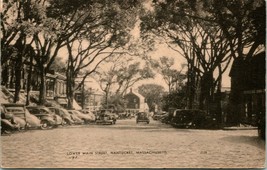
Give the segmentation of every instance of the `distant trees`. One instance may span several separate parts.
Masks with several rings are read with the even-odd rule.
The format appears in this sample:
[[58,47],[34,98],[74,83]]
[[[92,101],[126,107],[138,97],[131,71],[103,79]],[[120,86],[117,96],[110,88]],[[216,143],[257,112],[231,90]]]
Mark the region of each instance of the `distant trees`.
[[162,101],[163,97],[165,94],[165,90],[163,86],[156,84],[145,84],[138,87],[138,93],[145,97],[146,103],[148,104],[149,110],[154,112],[158,110],[162,110]]
[[174,108],[177,109],[183,109],[187,108],[186,87],[184,83],[180,88],[175,91],[170,92],[172,93],[165,94],[162,98],[162,110],[167,111]]
[[165,83],[167,84],[169,93],[171,93],[171,91],[176,90],[178,87],[183,81],[186,78],[184,73],[182,73],[183,70],[185,66],[183,63],[179,71],[174,68],[172,68],[174,65],[174,58],[163,56],[159,58],[159,60],[154,59],[150,59],[150,63],[155,70],[162,76]]
[[146,65],[142,65],[139,61],[134,59],[131,57],[120,54],[122,55],[117,55],[110,58],[106,59],[105,64],[105,66],[101,67],[97,70],[95,74],[95,78],[99,83],[100,87],[105,94],[106,98],[106,102],[108,101],[111,96],[118,97],[119,95],[122,99],[122,97],[129,88],[139,81],[150,78],[154,78],[154,74],[151,69],[151,68]]

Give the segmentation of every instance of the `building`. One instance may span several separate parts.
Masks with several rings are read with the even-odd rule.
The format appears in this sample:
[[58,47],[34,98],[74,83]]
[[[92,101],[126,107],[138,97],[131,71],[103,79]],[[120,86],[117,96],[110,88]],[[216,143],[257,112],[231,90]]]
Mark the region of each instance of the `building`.
[[63,107],[67,108],[68,104],[68,102],[66,92],[66,77],[59,73],[54,72],[50,73],[47,73],[46,76],[46,99],[49,101],[54,100],[60,104]]
[[140,111],[149,111],[149,109],[144,97],[138,93],[134,92],[131,88],[130,91],[128,94],[124,95],[126,110],[129,111],[137,112]]
[[74,98],[81,107],[83,109],[91,110],[92,111],[100,109],[101,105],[101,102],[103,98],[103,94],[98,92],[97,90],[91,88],[87,89],[86,89],[81,88],[74,92]]
[[265,51],[254,56],[248,60],[240,59],[236,59],[233,64],[230,72],[231,82],[231,95],[230,93],[231,110],[230,112],[232,120],[237,120],[241,123],[256,124],[258,119],[261,114],[265,114],[266,109],[265,106],[265,72],[266,68],[265,63]]

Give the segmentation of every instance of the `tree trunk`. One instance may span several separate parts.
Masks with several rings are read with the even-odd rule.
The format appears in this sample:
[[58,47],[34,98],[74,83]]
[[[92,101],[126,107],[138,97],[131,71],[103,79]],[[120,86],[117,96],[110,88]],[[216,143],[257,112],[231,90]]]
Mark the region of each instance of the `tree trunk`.
[[188,73],[187,77],[188,81],[187,88],[187,107],[188,109],[192,109],[193,107],[194,100],[195,96],[195,72],[194,74],[192,63],[188,63]]
[[66,82],[67,84],[66,93],[68,100],[68,107],[69,109],[73,109],[74,94],[75,80],[75,75],[73,75],[73,71],[74,72],[70,66],[69,66],[67,71],[66,74],[67,82]]
[[222,99],[221,88],[222,79],[221,66],[219,66],[219,78],[217,86],[217,90],[215,99],[216,109],[216,115],[218,124],[221,125],[223,123],[222,116],[222,108],[221,103]]
[[22,34],[17,41],[15,45],[15,47],[16,47],[18,51],[17,54],[17,58],[15,62],[15,88],[14,103],[18,102],[19,101],[19,97],[21,88],[21,79],[22,75],[21,73],[23,68],[23,64],[22,60],[23,62],[24,49],[23,38],[24,40],[23,32]]
[[[69,109],[73,109],[73,106],[74,96],[72,92],[68,92],[67,94],[68,102],[68,107]],[[71,89],[70,87],[69,89]]]
[[232,66],[230,74],[231,80],[231,85],[230,102],[230,106],[231,110],[230,111],[229,116],[227,119],[229,124],[239,124],[241,121],[242,109],[242,105],[243,97],[242,93],[244,90],[247,83],[245,80],[246,75],[245,77],[246,64],[244,60],[240,57],[239,57],[235,59]]
[[21,79],[22,63],[22,55],[23,54],[19,53],[15,64],[15,88],[14,103],[18,102],[19,101],[19,97],[21,88]]
[[211,71],[208,71],[204,73],[201,79],[200,88],[199,106],[199,109],[204,110],[208,110],[206,111],[210,112],[211,106],[213,102],[212,98],[213,90],[212,92],[213,86],[213,75]]
[[39,66],[40,68],[40,78],[41,82],[40,83],[39,98],[39,103],[40,105],[44,105],[46,100],[45,98],[46,96],[46,75],[45,68],[43,66]]
[[32,73],[32,69],[33,57],[31,54],[30,58],[30,62],[29,71],[27,79],[27,92],[26,105],[29,105],[30,103],[30,97],[31,85]]

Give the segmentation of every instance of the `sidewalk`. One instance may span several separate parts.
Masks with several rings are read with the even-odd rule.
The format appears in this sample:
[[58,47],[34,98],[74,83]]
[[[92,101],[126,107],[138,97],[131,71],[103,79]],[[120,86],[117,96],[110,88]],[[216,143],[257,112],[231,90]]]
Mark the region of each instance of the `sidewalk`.
[[226,130],[256,130],[259,128],[254,126],[243,124],[241,124],[238,126],[224,127],[221,129]]

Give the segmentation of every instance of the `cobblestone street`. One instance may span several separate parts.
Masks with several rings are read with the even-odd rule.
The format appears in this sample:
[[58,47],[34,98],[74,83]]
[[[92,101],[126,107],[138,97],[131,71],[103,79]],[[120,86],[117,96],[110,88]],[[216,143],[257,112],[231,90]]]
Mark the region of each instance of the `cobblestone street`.
[[175,129],[168,125],[153,121],[149,124],[144,123],[136,124],[134,119],[130,120],[118,120],[116,125],[80,125],[65,127],[61,127],[50,130],[32,130],[1,137],[2,147],[2,167],[82,167],[86,168],[101,167],[163,167],[167,168],[174,167],[179,168],[183,167],[192,168],[208,168],[222,167],[233,168],[237,167],[256,168],[264,167],[265,157],[265,145],[263,141],[257,137],[257,130],[234,130],[230,131],[216,130],[199,130]]

